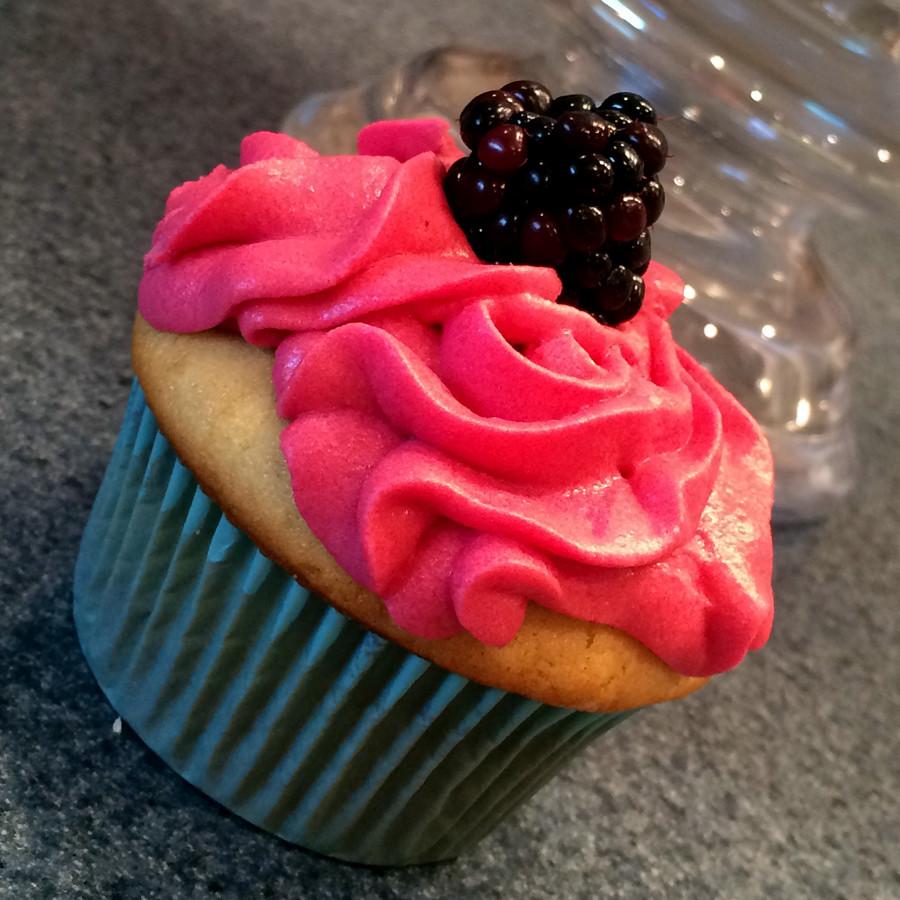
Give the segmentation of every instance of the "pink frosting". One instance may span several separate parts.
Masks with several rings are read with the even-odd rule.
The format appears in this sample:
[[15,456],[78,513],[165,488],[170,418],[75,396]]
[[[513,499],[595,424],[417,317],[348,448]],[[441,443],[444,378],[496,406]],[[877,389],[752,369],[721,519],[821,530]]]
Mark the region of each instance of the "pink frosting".
[[260,133],[244,139],[238,169],[220,168],[172,192],[148,256],[140,292],[140,312],[157,329],[184,332],[234,326],[252,344],[276,348],[274,375],[278,412],[288,423],[281,440],[299,511],[341,566],[382,597],[396,623],[416,635],[440,639],[465,629],[484,643],[501,646],[517,634],[529,602],[627,631],[681,673],[706,676],[730,668],[767,639],[771,626],[771,457],[758,427],[730,395],[673,341],[666,318],[681,300],[681,283],[669,270],[652,263],[643,311],[622,327],[604,327],[576,308],[554,303],[561,287],[553,269],[486,265],[477,259],[446,205],[441,184],[446,167],[458,155],[441,121],[379,123],[361,132],[357,156],[320,157],[309,147],[283,135]]

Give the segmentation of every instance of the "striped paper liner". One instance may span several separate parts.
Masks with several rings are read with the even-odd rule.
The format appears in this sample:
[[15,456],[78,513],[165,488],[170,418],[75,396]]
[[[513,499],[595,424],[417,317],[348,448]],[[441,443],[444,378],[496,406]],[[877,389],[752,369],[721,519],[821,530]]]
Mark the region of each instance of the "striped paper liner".
[[366,630],[305,589],[261,553],[203,492],[160,431],[135,381],[122,429],[83,539],[75,575],[75,621],[85,656],[108,700],[139,736],[180,775],[239,816],[294,843],[348,861],[382,865],[401,865],[449,859],[467,850],[549,779],[581,747],[630,713],[598,714],[556,707],[481,685],[439,667]]

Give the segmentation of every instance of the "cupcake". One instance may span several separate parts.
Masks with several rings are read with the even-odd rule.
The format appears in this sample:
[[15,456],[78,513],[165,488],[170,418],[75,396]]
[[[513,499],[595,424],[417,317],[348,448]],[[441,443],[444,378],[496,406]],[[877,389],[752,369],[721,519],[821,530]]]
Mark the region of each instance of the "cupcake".
[[463,157],[442,120],[377,123],[360,132],[358,155],[326,157],[284,134],[257,133],[243,140],[238,168],[222,167],[173,191],[145,262],[131,349],[136,376],[122,429],[83,539],[75,577],[75,624],[89,665],[114,708],[177,773],[238,815],[305,848],[354,862],[396,866],[449,859],[467,850],[589,742],[640,707],[685,696],[765,643],[771,627],[771,458],[759,429],[734,398],[673,341],[666,319],[683,296],[678,276],[649,259],[649,232],[664,199],[655,174],[665,161],[665,145],[649,103],[631,94],[614,95],[598,107],[583,94],[552,99],[541,85],[519,82],[475,99],[460,116],[460,133],[473,154]]

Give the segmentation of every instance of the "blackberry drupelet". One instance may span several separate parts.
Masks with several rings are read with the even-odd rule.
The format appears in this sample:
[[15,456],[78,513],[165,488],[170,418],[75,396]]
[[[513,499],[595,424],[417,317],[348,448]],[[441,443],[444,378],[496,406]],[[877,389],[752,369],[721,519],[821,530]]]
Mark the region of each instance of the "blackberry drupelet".
[[476,150],[481,137],[497,125],[508,123],[514,114],[524,111],[525,107],[514,95],[505,91],[489,91],[476,96],[463,110],[460,116],[460,134],[465,144],[472,150]]
[[654,224],[659,218],[664,208],[665,202],[665,191],[657,178],[653,177],[643,182],[638,192],[646,208],[648,225]]
[[623,130],[632,124],[633,120],[628,116],[618,110],[612,109],[606,109],[599,107],[595,107],[593,112],[612,124],[618,130]]
[[610,159],[599,154],[586,154],[564,161],[558,170],[558,187],[565,199],[600,200],[609,194],[615,181],[616,172]]
[[519,126],[511,124],[504,124],[496,126],[485,134],[479,142],[477,153],[479,159],[487,169],[495,172],[504,173],[514,171],[522,166],[527,160],[526,135],[525,130]]
[[548,110],[548,114],[555,117],[559,117],[565,112],[578,110],[589,111],[593,110],[594,106],[594,101],[590,96],[583,94],[572,94],[560,96],[551,101]]
[[655,175],[664,167],[668,153],[668,143],[663,133],[658,127],[637,120],[623,130],[624,139],[636,150],[643,164],[643,171],[645,175],[650,176]]
[[554,184],[554,172],[551,161],[539,158],[528,162],[514,177],[511,191],[512,207],[527,208],[539,203],[550,203]]
[[644,284],[642,278],[620,265],[613,268],[601,287],[583,292],[582,296],[586,310],[596,317],[601,318],[606,324],[613,325],[621,324],[631,318],[639,311],[644,295]]
[[517,125],[525,129],[527,137],[527,151],[530,158],[540,158],[550,153],[554,146],[554,137],[557,124],[557,120],[549,116],[527,111],[514,114],[509,123]]
[[603,151],[615,131],[615,127],[593,112],[581,110],[565,112],[558,118],[556,137],[562,154],[569,153],[590,153]]
[[601,109],[607,109],[619,111],[633,120],[641,121],[655,125],[657,121],[657,115],[651,104],[644,98],[636,93],[628,92],[618,92],[609,96],[599,105]]
[[609,235],[615,242],[629,242],[637,239],[644,230],[647,223],[646,211],[640,196],[632,193],[619,196],[608,208],[606,218]]
[[601,251],[595,251],[590,253],[584,254],[573,252],[567,258],[561,273],[561,279],[566,290],[576,295],[583,290],[595,290],[605,283],[613,268],[613,263],[609,253]]
[[543,114],[547,112],[553,99],[548,89],[538,82],[525,80],[510,82],[503,86],[502,90],[512,95],[530,112]]
[[617,261],[626,268],[638,275],[643,275],[649,265],[651,257],[651,238],[649,230],[644,230],[635,240],[617,244],[615,250]]
[[642,97],[629,91],[612,94],[599,104],[587,94],[571,94],[553,98],[546,87],[535,81],[515,81],[477,96],[464,108],[459,121],[461,138],[473,153],[450,166],[443,183],[451,210],[478,256],[487,262],[551,266],[558,270],[563,287],[559,302],[577,305],[605,325],[618,325],[638,314],[644,295],[643,275],[649,266],[651,250],[650,228],[662,212],[666,196],[657,176],[665,164],[669,148],[652,106]]
[[458,221],[464,222],[485,217],[499,210],[505,196],[506,182],[501,176],[488,170],[479,162],[473,158],[459,160],[450,168],[444,182],[448,201]]
[[538,210],[528,214],[522,222],[520,242],[520,256],[523,263],[535,265],[559,266],[566,258],[566,251],[558,221],[552,213],[542,210]]
[[638,151],[631,144],[624,140],[617,139],[612,141],[606,149],[605,154],[612,164],[614,169],[616,186],[622,189],[629,189],[638,185],[644,176],[644,163]]
[[607,231],[603,212],[599,207],[586,204],[580,204],[566,209],[563,222],[564,236],[569,249],[579,252],[589,252],[599,249],[605,244],[607,237]]

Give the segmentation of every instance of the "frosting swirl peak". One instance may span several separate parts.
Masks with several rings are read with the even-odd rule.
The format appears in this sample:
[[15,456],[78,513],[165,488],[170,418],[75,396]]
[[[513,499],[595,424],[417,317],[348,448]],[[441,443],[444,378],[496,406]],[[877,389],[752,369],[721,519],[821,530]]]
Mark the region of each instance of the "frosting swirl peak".
[[486,643],[504,644],[516,636],[528,602],[625,630],[685,675],[708,675],[732,667],[767,638],[772,621],[770,512],[772,475],[770,453],[755,423],[728,393],[673,341],[666,318],[681,300],[681,284],[669,270],[651,263],[643,310],[619,329],[600,325],[584,312],[555,302],[561,286],[552,269],[481,264],[445,205],[441,183],[446,167],[457,155],[443,122],[378,123],[361,132],[358,156],[326,157],[283,135],[257,134],[244,139],[239,168],[222,168],[173,192],[148,254],[140,294],[141,313],[157,329],[190,332],[230,324],[252,343],[276,348],[274,374],[278,414],[288,422],[281,439],[299,511],[341,566],[383,598],[397,624],[423,637],[440,638],[465,629]]

